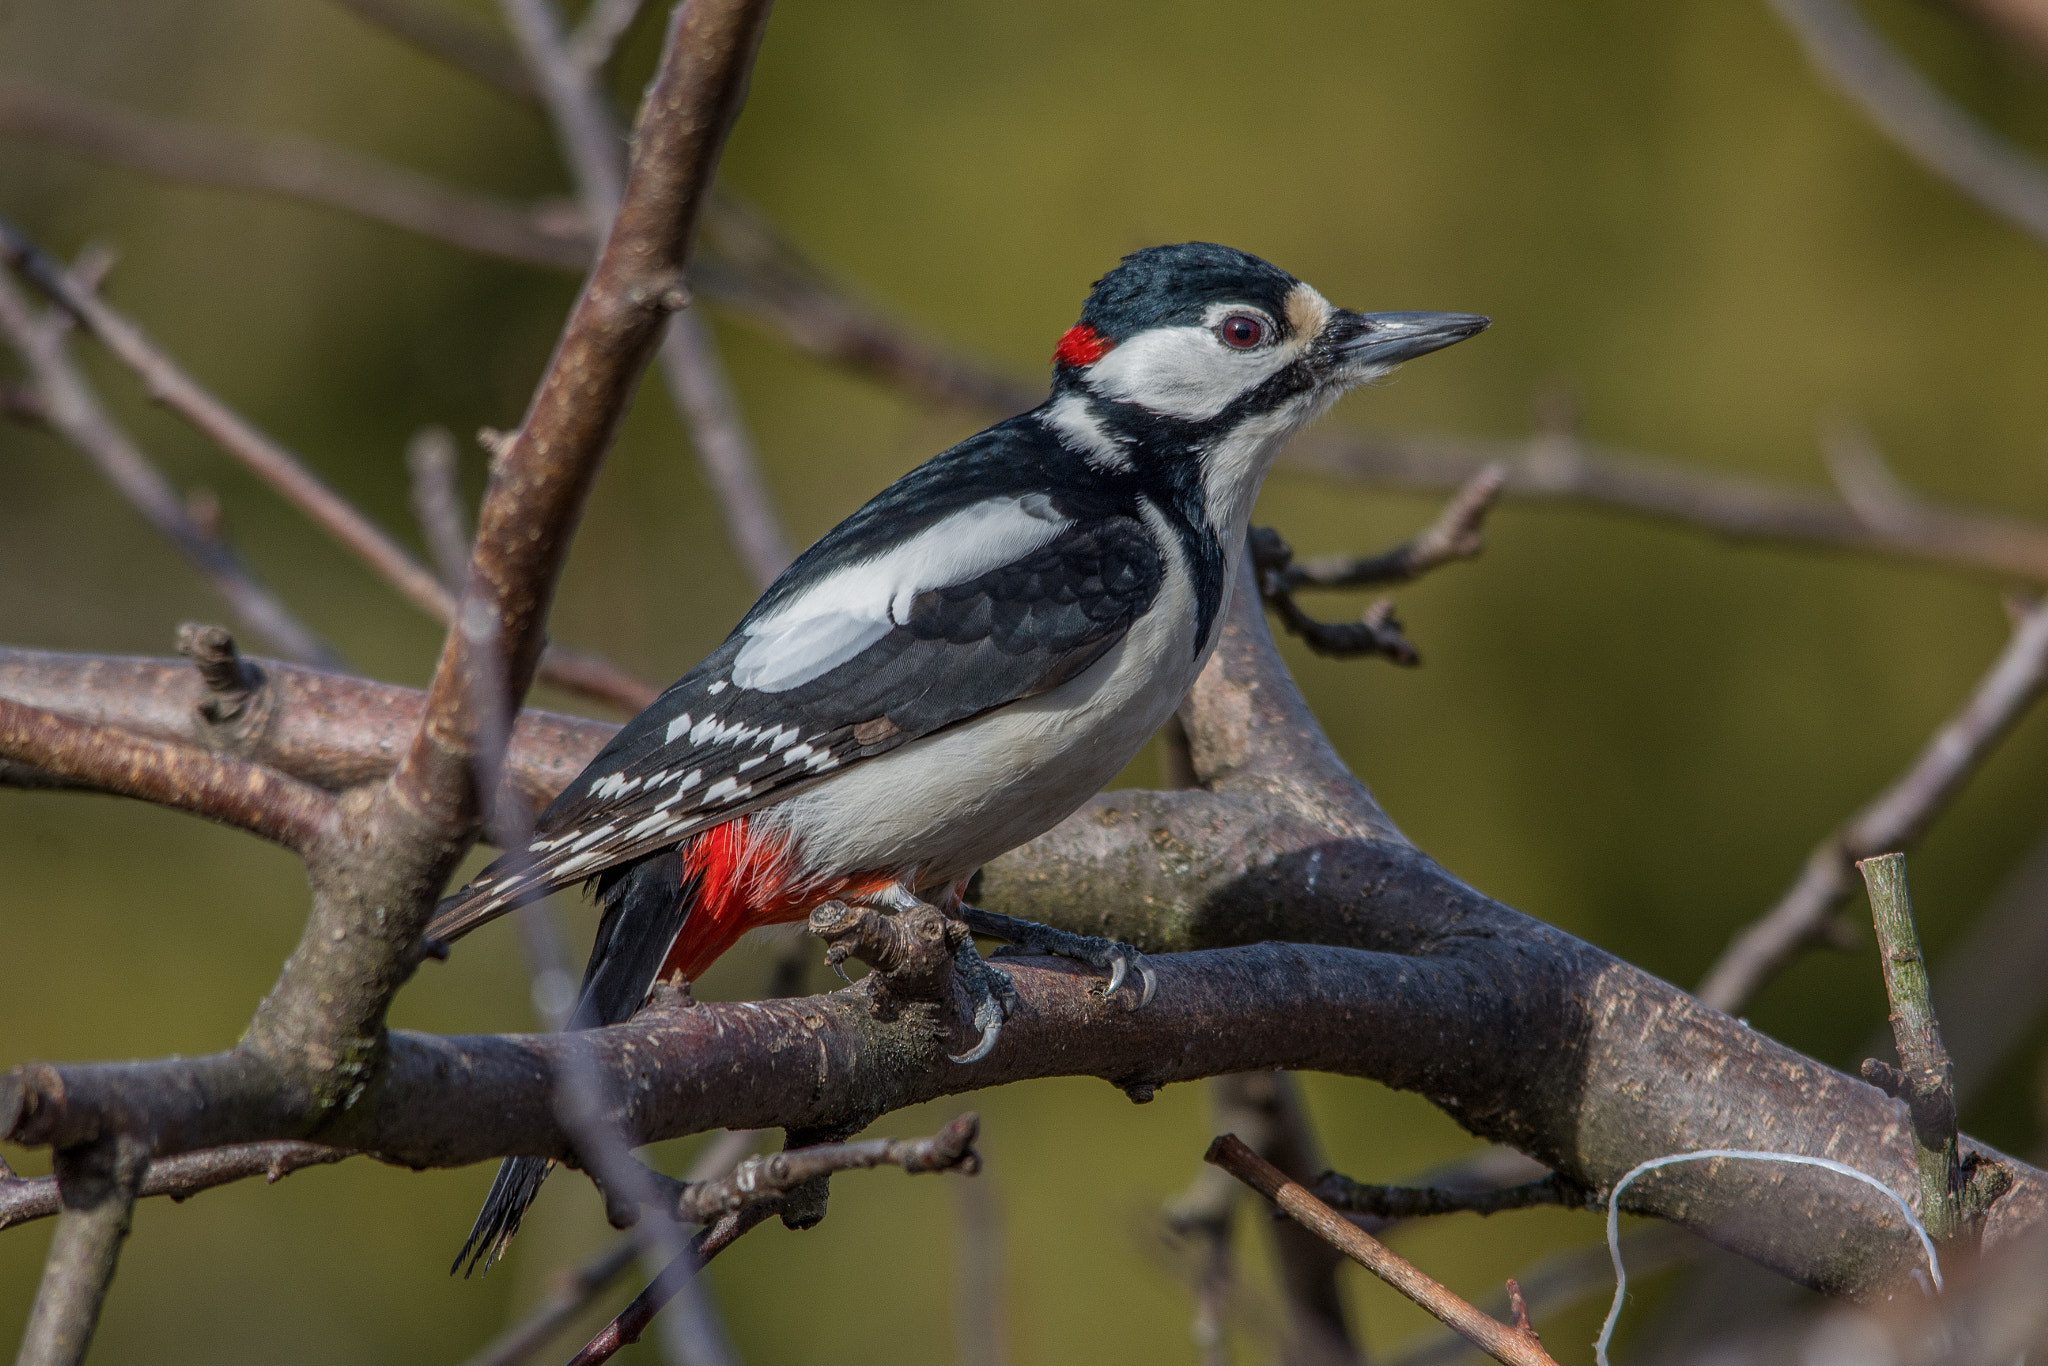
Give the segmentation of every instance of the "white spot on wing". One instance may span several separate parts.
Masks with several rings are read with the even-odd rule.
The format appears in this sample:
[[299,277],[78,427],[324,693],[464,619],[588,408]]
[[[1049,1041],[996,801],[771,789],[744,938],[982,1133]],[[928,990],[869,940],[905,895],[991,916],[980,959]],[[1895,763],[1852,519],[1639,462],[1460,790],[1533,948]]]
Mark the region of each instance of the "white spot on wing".
[[726,689],[729,685],[728,680],[718,680],[709,685],[706,690],[708,695],[717,695]]
[[854,657],[906,620],[913,600],[922,592],[971,580],[1042,548],[1068,525],[1043,494],[989,499],[966,507],[876,556],[834,571],[746,628],[747,639],[735,659],[731,678],[738,686],[768,692],[785,691],[813,680]]
[[682,735],[690,731],[692,726],[692,718],[690,712],[684,712],[671,721],[665,732],[665,741],[672,744]]

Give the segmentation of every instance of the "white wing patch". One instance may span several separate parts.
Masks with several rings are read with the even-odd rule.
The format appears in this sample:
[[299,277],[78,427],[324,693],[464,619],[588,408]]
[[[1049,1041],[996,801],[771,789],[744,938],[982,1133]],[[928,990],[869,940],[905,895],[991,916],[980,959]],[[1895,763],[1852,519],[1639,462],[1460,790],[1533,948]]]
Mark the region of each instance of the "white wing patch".
[[1042,493],[988,500],[969,506],[881,554],[830,573],[801,594],[746,628],[747,640],[735,657],[731,678],[739,687],[768,692],[787,691],[817,678],[849,660],[908,619],[911,604],[920,593],[969,581],[1044,547],[1069,525]]

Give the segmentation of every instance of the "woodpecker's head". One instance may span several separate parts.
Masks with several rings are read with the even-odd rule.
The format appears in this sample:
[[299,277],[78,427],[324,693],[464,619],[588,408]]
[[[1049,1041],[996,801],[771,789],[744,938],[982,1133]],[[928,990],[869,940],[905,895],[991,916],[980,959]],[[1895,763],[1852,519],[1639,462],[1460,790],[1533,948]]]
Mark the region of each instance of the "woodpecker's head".
[[1381,376],[1402,362],[1467,338],[1490,325],[1487,317],[1457,313],[1359,313],[1333,306],[1314,288],[1256,256],[1214,243],[1185,243],[1135,251],[1096,283],[1076,325],[1064,335],[1054,353],[1056,383],[1112,403],[1129,404],[1166,417],[1197,423],[1264,413],[1314,394],[1326,402],[1355,385]]
[[1098,467],[1136,469],[1153,462],[1198,463],[1219,531],[1230,513],[1246,512],[1270,457],[1286,439],[1350,388],[1385,374],[1402,362],[1467,338],[1489,326],[1488,317],[1458,313],[1359,313],[1333,306],[1312,287],[1254,255],[1212,243],[1187,243],[1138,250],[1095,283],[1078,323],[1062,337],[1055,352],[1054,389],[1044,419]]

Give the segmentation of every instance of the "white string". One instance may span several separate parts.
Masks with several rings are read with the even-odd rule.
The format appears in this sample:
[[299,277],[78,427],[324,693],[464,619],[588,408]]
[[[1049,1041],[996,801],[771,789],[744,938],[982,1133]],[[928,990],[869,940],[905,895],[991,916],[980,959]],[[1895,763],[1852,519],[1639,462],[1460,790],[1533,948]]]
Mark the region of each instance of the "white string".
[[1816,1167],[1850,1177],[1884,1194],[1897,1208],[1908,1225],[1919,1238],[1928,1261],[1935,1290],[1942,1289],[1942,1277],[1934,1242],[1897,1192],[1865,1172],[1832,1159],[1794,1154],[1727,1149],[1709,1149],[1682,1154],[1669,1155],[1642,1162],[1625,1174],[1610,1191],[1607,1202],[1607,1240],[1617,1282],[1614,1298],[1595,1344],[1596,1366],[1609,1366],[1608,1348],[1625,1300],[1627,1279],[1619,1245],[1619,1220],[1618,1199],[1623,1190],[1639,1176],[1654,1169],[1694,1161],[1714,1159],[1730,1159],[1775,1162]]

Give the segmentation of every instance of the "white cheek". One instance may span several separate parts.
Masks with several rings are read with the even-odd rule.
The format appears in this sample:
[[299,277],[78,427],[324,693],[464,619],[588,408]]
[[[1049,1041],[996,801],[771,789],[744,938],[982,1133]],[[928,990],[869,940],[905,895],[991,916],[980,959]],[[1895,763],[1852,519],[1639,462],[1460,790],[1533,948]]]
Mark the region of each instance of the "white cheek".
[[1114,401],[1127,402],[1170,416],[1197,421],[1214,418],[1235,400],[1272,376],[1293,357],[1290,348],[1274,347],[1252,352],[1231,351],[1206,327],[1153,328],[1122,343],[1086,372],[1086,381],[1097,394]]

